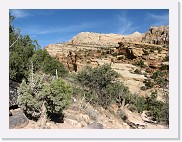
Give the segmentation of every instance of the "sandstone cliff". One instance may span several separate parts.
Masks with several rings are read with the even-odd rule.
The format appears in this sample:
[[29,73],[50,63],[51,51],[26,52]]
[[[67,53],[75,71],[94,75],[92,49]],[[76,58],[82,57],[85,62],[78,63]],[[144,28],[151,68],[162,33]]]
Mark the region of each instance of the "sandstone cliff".
[[70,44],[75,45],[87,46],[102,47],[113,47],[118,46],[118,42],[120,41],[133,42],[141,42],[142,38],[142,34],[138,32],[136,32],[130,35],[125,36],[127,35],[113,34],[104,34],[89,32],[82,32],[72,38],[69,42]]
[[142,40],[143,43],[148,43],[162,45],[168,45],[169,43],[169,26],[161,26],[159,27],[151,27],[148,32],[143,35]]

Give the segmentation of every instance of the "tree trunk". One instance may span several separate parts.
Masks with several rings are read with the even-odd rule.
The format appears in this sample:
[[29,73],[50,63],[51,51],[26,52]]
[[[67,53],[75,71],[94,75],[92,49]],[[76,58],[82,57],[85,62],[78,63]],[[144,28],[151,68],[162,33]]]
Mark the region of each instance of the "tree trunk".
[[47,111],[45,104],[45,100],[42,105],[41,111],[41,115],[38,121],[38,125],[40,128],[44,128],[46,126],[47,118],[47,113],[46,115]]

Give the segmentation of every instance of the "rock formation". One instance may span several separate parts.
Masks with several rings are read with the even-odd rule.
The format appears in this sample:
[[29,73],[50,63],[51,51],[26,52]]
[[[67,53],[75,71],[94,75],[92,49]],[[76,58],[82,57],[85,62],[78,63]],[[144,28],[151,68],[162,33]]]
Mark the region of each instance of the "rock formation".
[[89,32],[82,32],[77,35],[73,37],[71,41],[69,41],[70,44],[80,46],[85,46],[102,47],[114,47],[118,46],[118,42],[120,41],[131,42],[141,42],[142,38],[142,34],[138,32],[136,32],[130,35],[125,36],[127,35],[111,34],[104,34]]
[[148,32],[143,35],[142,40],[143,43],[148,43],[162,45],[168,45],[169,43],[169,26],[161,26],[159,27],[151,27]]

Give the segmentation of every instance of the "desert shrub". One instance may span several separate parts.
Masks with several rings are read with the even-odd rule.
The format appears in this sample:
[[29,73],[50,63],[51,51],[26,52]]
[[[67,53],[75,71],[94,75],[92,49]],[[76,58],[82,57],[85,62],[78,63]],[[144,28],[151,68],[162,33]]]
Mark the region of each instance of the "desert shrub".
[[146,110],[145,98],[142,96],[138,96],[135,94],[134,94],[131,96],[130,103],[131,104],[135,106],[137,111],[140,113],[144,110]]
[[144,91],[145,90],[147,90],[147,87],[145,86],[141,86],[140,89]]
[[154,120],[158,122],[162,122],[166,124],[169,124],[169,108],[168,104],[169,106],[168,102],[164,103],[166,102],[158,101],[157,98],[157,94],[156,92],[152,92],[150,96],[146,98],[146,109],[150,111],[151,113],[151,115],[153,119]]
[[45,50],[40,49],[36,51],[32,57],[32,59],[31,59],[33,63],[34,67],[34,71],[40,71],[40,70],[44,72],[45,73],[53,75],[56,75],[56,69],[57,71],[57,75],[62,77],[66,76],[68,72],[65,68],[63,64],[54,58],[50,56],[46,50]]
[[117,81],[116,79],[119,75],[118,73],[113,70],[112,69],[110,65],[106,64],[102,66],[100,66],[95,68],[87,67],[83,70],[77,73],[76,80],[84,87],[86,87],[89,93],[85,95],[88,100],[90,100],[91,103],[96,105],[100,105],[104,107],[106,107],[112,103],[115,102],[122,96],[122,97],[127,94],[130,93],[128,88],[124,86],[121,82]]
[[160,86],[161,87],[165,87],[167,84],[167,80],[166,82],[165,78],[168,74],[168,71],[161,71],[157,70],[159,71],[154,72],[152,76],[150,77],[155,80],[154,81],[155,84]]
[[162,65],[160,68],[160,70],[169,70],[169,65]]
[[134,73],[138,74],[142,74],[141,70],[137,69],[133,71],[135,72]]
[[124,119],[124,121],[128,118],[125,112],[123,111],[125,110],[120,109],[118,112],[118,114],[123,121]]
[[143,49],[144,55],[149,55],[149,51],[145,49]]
[[155,71],[151,77],[153,79],[158,79],[156,78],[161,77],[165,75],[165,73],[160,71],[156,71],[156,73]]
[[132,112],[137,112],[138,111],[136,106],[132,104],[129,104],[128,109]]
[[151,96],[146,97],[146,98],[142,96],[132,95],[130,101],[130,105],[128,106],[134,106],[132,107],[140,113],[146,110],[149,111],[150,111],[151,116],[155,122],[156,121],[162,123],[169,124],[169,106],[168,102],[164,103],[166,102],[158,101],[157,98],[157,93],[155,92],[153,92],[149,95]]
[[107,58],[108,54],[107,56],[107,52],[103,51],[102,50],[101,55],[103,58]]
[[42,108],[42,106],[44,103],[47,111],[46,113],[47,115],[53,113],[62,113],[63,109],[65,109],[68,105],[71,99],[72,90],[70,86],[66,84],[63,80],[59,79],[56,79],[52,81],[48,79],[49,77],[44,74],[33,74],[33,75],[29,77],[29,83],[27,83],[23,80],[18,89],[19,96],[18,99],[18,103],[28,117],[30,117],[33,119],[39,119],[41,114]]
[[156,49],[151,48],[150,51],[151,52],[153,53],[155,50]]
[[145,79],[143,83],[145,84],[147,90],[148,89],[149,89],[153,87],[154,85],[154,83],[150,80],[152,79]]
[[145,66],[144,61],[141,60],[134,63],[134,65],[136,65],[142,68],[146,67]]
[[113,54],[112,52],[112,56],[117,57],[118,53],[114,52]]
[[162,60],[165,62],[169,61],[169,55],[168,55]]
[[162,49],[161,47],[157,47],[158,53],[161,53]]

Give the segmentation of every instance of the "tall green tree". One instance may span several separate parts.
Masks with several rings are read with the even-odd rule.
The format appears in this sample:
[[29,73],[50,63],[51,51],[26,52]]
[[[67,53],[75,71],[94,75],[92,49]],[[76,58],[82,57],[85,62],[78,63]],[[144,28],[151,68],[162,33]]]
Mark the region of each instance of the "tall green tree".
[[29,35],[22,36],[14,27],[13,25],[13,21],[15,18],[10,13],[9,18],[9,74],[10,79],[17,80],[15,81],[21,82],[23,78],[27,80],[28,74],[29,74],[30,60],[35,51],[35,49],[39,47],[37,43],[37,42],[32,40]]
[[50,56],[48,52],[46,50],[38,49],[38,51],[37,49],[32,57],[32,61],[34,68],[34,72],[37,71],[43,71],[45,73],[53,75],[56,75],[56,69],[57,71],[57,75],[61,77],[65,76],[68,72],[65,68],[63,64],[54,58]]

